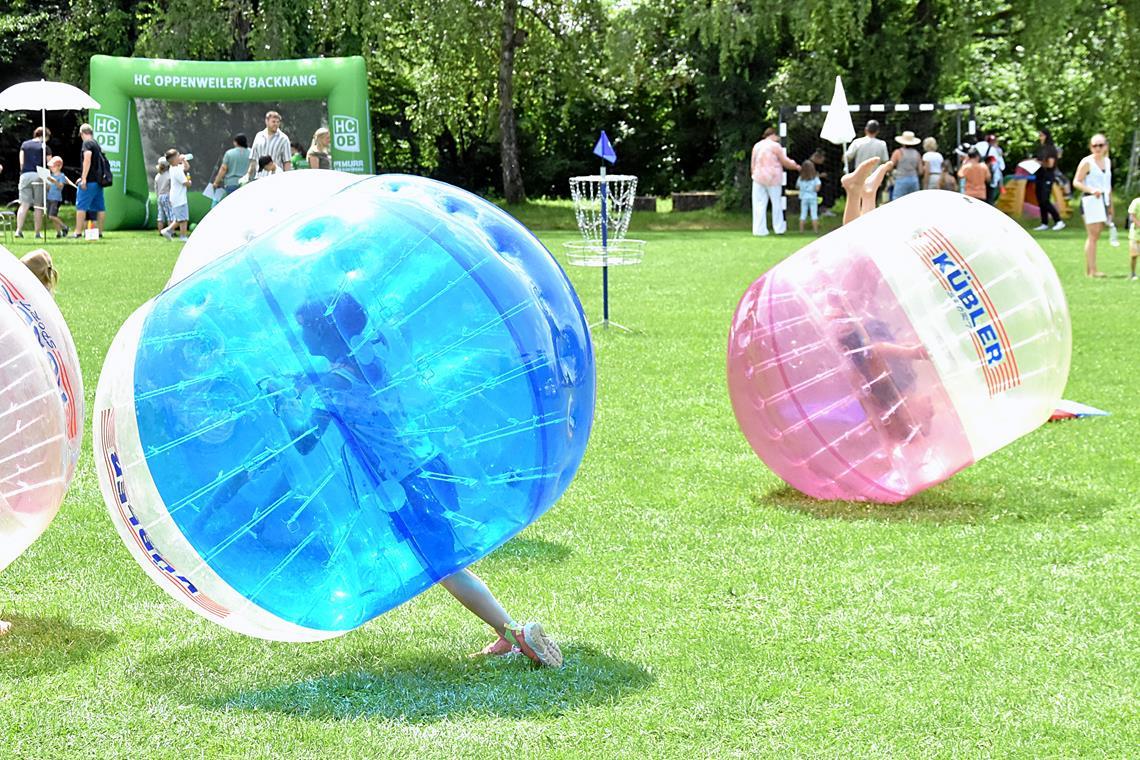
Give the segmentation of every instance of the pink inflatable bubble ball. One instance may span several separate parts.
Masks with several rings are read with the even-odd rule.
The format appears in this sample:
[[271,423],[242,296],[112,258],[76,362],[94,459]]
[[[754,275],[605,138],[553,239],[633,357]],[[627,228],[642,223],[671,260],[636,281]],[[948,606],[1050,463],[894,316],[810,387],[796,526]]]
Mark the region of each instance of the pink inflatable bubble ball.
[[1048,419],[1066,384],[1072,340],[1067,305],[1055,271],[1040,247],[1018,224],[987,204],[951,192],[925,191],[903,197],[823,237],[772,268],[749,287],[734,314],[728,345],[728,386],[737,420],[754,451],[779,477],[813,498],[897,503],[943,481],[987,455],[1034,430]]

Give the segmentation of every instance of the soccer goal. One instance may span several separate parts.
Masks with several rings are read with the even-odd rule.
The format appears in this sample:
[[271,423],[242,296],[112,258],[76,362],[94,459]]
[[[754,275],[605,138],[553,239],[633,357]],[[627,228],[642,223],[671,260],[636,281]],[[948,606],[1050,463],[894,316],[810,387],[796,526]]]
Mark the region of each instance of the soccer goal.
[[[977,131],[974,105],[957,103],[940,104],[934,103],[901,104],[889,103],[850,104],[849,107],[857,136],[861,136],[867,120],[876,119],[880,125],[879,137],[887,142],[890,151],[898,146],[894,138],[909,129],[920,139],[934,137],[938,143],[938,151],[951,160],[955,148]],[[789,157],[798,162],[808,161],[817,150],[823,152],[821,200],[822,208],[830,208],[840,194],[839,178],[851,167],[845,167],[843,159],[844,146],[832,144],[819,136],[830,105],[825,104],[783,105],[778,110],[778,131]],[[794,188],[796,177],[786,172],[786,187]]]

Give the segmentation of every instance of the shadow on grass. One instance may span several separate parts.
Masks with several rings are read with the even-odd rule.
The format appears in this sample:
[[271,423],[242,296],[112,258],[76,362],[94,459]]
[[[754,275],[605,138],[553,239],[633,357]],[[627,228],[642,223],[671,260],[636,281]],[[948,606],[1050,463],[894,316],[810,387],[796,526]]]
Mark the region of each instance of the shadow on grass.
[[83,662],[96,653],[110,646],[116,641],[116,637],[100,630],[75,626],[59,618],[40,618],[15,615],[3,615],[4,619],[12,623],[12,630],[0,638],[0,679],[25,677],[65,670]]
[[882,504],[865,502],[825,501],[811,498],[788,486],[784,485],[753,497],[756,504],[800,512],[820,519],[873,520],[892,522],[973,523],[999,523],[1036,522],[1053,518],[1084,522],[1095,520],[1114,505],[1111,500],[1088,492],[1081,492],[1058,485],[1029,492],[1006,493],[1000,490],[987,489],[984,484],[943,483],[898,504]]
[[[459,716],[487,716],[534,719],[557,718],[566,712],[587,705],[610,704],[628,694],[647,688],[654,678],[641,666],[605,655],[589,647],[569,645],[564,648],[565,664],[561,670],[538,669],[521,655],[472,660],[425,656],[382,657],[359,651],[322,662],[300,663],[296,668],[300,677],[286,682],[219,692],[211,687],[232,683],[232,676],[217,673],[208,661],[217,657],[216,647],[205,645],[188,647],[147,662],[148,684],[161,684],[179,699],[188,699],[209,710],[275,712],[316,720],[374,718],[413,723],[429,723]],[[209,669],[213,678],[203,678],[202,669]]]
[[537,538],[515,537],[483,559],[478,562],[480,567],[493,566],[507,561],[513,565],[546,564],[561,563],[571,556],[572,551],[567,545]]

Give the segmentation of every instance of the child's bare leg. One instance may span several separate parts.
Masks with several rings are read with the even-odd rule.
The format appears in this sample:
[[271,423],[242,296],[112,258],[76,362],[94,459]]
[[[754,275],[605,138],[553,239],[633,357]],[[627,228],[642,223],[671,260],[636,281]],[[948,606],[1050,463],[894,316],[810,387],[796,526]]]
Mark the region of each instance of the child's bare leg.
[[801,233],[805,231],[805,221],[802,217],[799,221],[799,232],[802,232]]
[[[871,173],[879,162],[878,158],[871,157],[856,167],[852,173],[846,174],[838,181],[847,194],[847,203],[844,207],[844,223],[855,221],[863,215],[863,198],[865,194],[864,187],[871,177]],[[874,206],[874,195],[872,192],[871,197],[871,210]],[[878,182],[882,182],[881,174]]]
[[493,629],[500,637],[504,637],[509,626],[513,625],[513,621],[483,581],[471,571],[464,569],[443,580],[439,583],[465,607]]
[[550,667],[561,667],[563,659],[560,649],[556,643],[546,635],[541,625],[537,623],[530,623],[521,626],[513,622],[510,617],[482,580],[472,572],[465,569],[441,581],[442,585],[469,610],[496,631],[498,639],[476,655],[503,655],[511,652],[515,646],[527,657],[539,665]]
[[862,213],[865,214],[875,209],[880,187],[886,176],[894,167],[892,161],[887,161],[876,169],[868,180],[864,183],[863,188]]

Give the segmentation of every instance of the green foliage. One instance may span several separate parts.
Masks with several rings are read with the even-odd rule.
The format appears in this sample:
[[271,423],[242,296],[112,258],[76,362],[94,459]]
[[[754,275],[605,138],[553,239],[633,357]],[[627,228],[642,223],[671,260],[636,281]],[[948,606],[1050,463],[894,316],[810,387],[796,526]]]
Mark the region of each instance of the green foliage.
[[94,54],[129,55],[133,54],[142,6],[129,0],[70,0],[65,17],[61,21],[42,31],[50,55],[44,64],[45,73],[52,78],[70,82],[87,89],[90,58]]
[[[1107,132],[1122,163],[1140,112],[1140,92],[1130,74],[1140,70],[1140,0],[777,0],[631,0],[527,0],[519,3],[513,96],[526,192],[536,196],[566,194],[566,176],[596,169],[590,149],[599,129],[606,128],[618,148],[619,170],[639,175],[643,191],[661,194],[688,189],[720,189],[729,207],[747,196],[746,155],[762,129],[775,121],[780,105],[829,101],[835,75],[841,75],[852,102],[974,102],[983,128],[999,133],[1013,158],[1032,152],[1038,127],[1049,127],[1065,153],[1061,166],[1071,172],[1093,131]],[[43,3],[18,0],[0,21],[0,53],[4,59],[45,61],[48,74],[86,86],[88,56],[96,52],[198,59],[256,60],[325,55],[363,55],[367,61],[378,165],[382,168],[431,173],[483,192],[500,190],[498,84],[503,5],[495,0],[303,0],[287,3],[252,0],[49,0]]]

